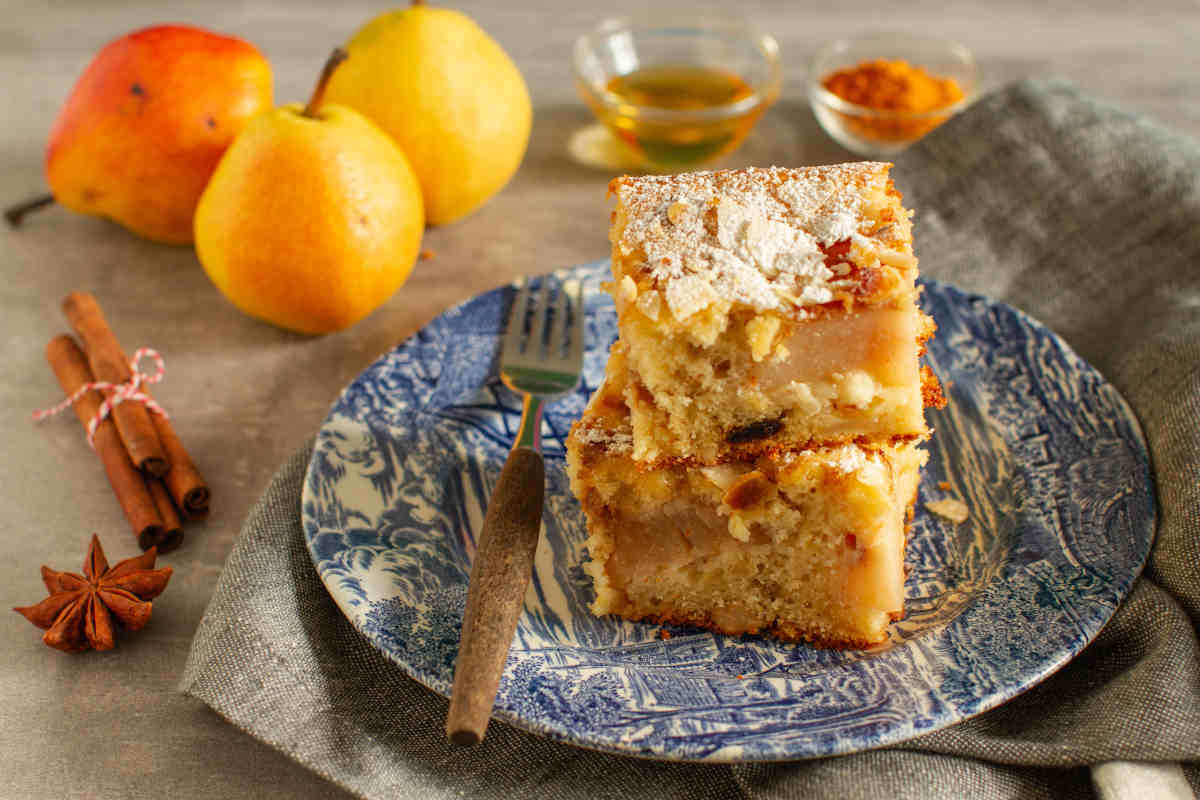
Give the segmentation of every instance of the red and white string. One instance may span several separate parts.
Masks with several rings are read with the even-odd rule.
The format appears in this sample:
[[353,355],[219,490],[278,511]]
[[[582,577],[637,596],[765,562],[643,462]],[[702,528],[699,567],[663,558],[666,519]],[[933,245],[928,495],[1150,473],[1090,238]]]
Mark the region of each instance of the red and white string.
[[[36,411],[31,415],[36,423],[63,412],[88,392],[97,389],[106,394],[97,412],[89,422],[86,429],[88,444],[94,448],[94,435],[100,423],[109,416],[116,406],[128,400],[142,403],[148,410],[167,418],[168,413],[147,394],[141,390],[141,386],[159,383],[165,375],[165,364],[160,354],[152,348],[138,348],[129,364],[132,376],[128,381],[117,383],[102,381],[93,381],[84,384],[70,396],[53,407]],[[152,374],[141,373],[138,363],[144,358],[153,358],[157,370]]]

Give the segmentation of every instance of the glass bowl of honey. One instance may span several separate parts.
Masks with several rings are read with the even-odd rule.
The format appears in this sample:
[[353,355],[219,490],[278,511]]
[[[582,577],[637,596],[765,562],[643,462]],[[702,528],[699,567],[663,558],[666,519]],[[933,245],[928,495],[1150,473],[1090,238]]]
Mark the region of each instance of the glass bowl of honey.
[[809,101],[819,124],[831,137],[851,151],[866,157],[886,157],[895,155],[968,106],[977,96],[980,70],[968,49],[954,42],[928,37],[881,34],[834,41],[818,52],[811,66],[808,84]]
[[716,159],[737,148],[769,106],[778,98],[782,77],[776,40],[742,22],[722,19],[671,23],[612,18],[576,41],[573,54],[574,77],[579,91],[596,116],[635,156],[642,168],[657,171],[685,170]]

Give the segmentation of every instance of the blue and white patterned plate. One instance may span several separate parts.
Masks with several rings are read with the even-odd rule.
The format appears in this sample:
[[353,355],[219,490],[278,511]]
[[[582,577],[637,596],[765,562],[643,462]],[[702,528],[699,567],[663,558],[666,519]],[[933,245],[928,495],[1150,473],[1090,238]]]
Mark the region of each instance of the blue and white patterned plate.
[[[543,429],[547,484],[545,517],[534,577],[497,697],[496,716],[548,737],[597,749],[653,758],[723,762],[788,759],[845,753],[885,745],[962,720],[1011,698],[1062,666],[1095,636],[1127,592],[1148,554],[1156,521],[1152,477],[1139,425],[1118,393],[1053,333],[1013,308],[936,282],[926,282],[923,305],[940,327],[926,358],[947,388],[950,406],[929,416],[935,429],[908,548],[907,617],[892,627],[889,643],[869,651],[836,651],[677,627],[665,641],[658,626],[590,615],[591,583],[581,569],[586,526],[563,469],[564,438],[602,377],[610,343],[616,336],[614,307],[597,285],[609,274],[606,260],[569,270],[587,286],[587,347],[582,387],[548,407]],[[518,425],[521,403],[495,378],[497,344],[514,290],[504,287],[451,309],[365,370],[339,397],[320,430],[302,496],[304,530],[317,571],[342,611],[370,641],[414,678],[443,695],[450,690],[472,556],[485,507]],[[922,502],[952,495],[966,501],[971,517],[959,526],[925,511]]]

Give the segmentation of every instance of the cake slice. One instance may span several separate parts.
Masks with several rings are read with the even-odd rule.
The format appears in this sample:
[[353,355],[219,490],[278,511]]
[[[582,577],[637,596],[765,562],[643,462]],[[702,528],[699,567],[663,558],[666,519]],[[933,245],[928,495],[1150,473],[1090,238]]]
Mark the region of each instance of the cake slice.
[[594,614],[616,614],[632,620],[692,624],[728,634],[760,633],[836,647],[862,647],[884,640],[888,623],[903,614],[904,550],[907,523],[925,456],[915,439],[883,440],[871,446],[849,443],[767,454],[756,459],[706,467],[671,464],[648,467],[633,460],[633,435],[624,390],[610,375],[570,433],[567,450],[568,475],[587,518],[589,560],[584,567],[595,587]]
[[824,167],[751,169],[678,175],[622,177],[609,186],[617,201],[611,230],[614,296],[629,376],[624,385],[636,461],[710,464],[781,449],[874,437],[921,437],[926,433],[923,406],[942,402],[936,379],[918,363],[923,341],[933,333],[933,322],[918,309],[917,261],[912,252],[910,216],[888,176],[890,164],[865,162]]

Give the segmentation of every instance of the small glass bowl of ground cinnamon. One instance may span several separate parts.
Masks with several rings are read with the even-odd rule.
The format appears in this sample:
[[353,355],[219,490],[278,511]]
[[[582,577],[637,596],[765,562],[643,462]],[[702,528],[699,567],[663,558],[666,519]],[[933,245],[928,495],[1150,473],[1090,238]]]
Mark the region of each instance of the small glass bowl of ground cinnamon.
[[966,107],[974,99],[978,84],[978,67],[968,49],[949,41],[930,38],[880,35],[835,41],[821,50],[814,60],[809,79],[809,100],[822,129],[846,148],[865,157],[883,157],[898,153]]

